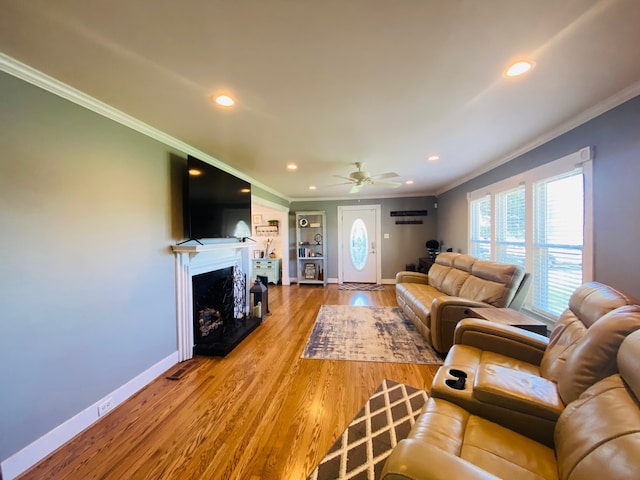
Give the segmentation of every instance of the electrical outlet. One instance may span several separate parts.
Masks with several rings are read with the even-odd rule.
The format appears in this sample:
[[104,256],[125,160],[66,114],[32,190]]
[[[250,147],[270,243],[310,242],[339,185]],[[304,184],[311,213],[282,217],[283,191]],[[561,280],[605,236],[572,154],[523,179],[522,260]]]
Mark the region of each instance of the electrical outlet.
[[108,398],[98,405],[98,416],[101,416],[105,414],[112,409],[114,405],[113,401],[113,397],[108,397]]

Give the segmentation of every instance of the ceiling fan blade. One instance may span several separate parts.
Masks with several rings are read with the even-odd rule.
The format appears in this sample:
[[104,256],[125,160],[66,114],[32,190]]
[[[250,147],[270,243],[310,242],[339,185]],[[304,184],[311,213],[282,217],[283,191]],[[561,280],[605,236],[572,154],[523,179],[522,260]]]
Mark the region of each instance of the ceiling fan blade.
[[371,179],[374,180],[379,179],[383,179],[394,178],[399,176],[397,173],[393,172],[388,172],[386,173],[380,174],[372,176]]
[[351,178],[339,175],[332,175],[333,177],[338,178],[345,180],[347,180],[352,183],[354,180]]
[[361,190],[362,185],[354,184],[350,190],[350,192],[351,194],[359,192],[360,188]]
[[340,182],[342,183],[338,183],[332,184],[324,185],[324,187],[332,187],[348,185],[352,185],[355,183],[351,182]]
[[375,181],[374,181],[369,182],[373,185],[384,187],[395,188],[401,187],[399,186],[403,185],[399,182],[395,182]]

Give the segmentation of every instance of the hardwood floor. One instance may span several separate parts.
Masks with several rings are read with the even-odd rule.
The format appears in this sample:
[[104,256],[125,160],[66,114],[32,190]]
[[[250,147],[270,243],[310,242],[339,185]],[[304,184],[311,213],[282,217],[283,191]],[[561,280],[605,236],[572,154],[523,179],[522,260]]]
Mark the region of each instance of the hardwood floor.
[[272,313],[265,322],[225,358],[199,357],[173,367],[167,374],[189,365],[188,372],[177,381],[160,377],[74,439],[24,474],[20,479],[256,479],[292,480],[305,479],[377,386],[386,378],[427,389],[438,366],[364,362],[311,360],[300,358],[321,304],[345,304],[383,306],[396,306],[394,285],[387,285],[385,291],[339,291],[336,285],[325,286],[269,286],[269,307]]

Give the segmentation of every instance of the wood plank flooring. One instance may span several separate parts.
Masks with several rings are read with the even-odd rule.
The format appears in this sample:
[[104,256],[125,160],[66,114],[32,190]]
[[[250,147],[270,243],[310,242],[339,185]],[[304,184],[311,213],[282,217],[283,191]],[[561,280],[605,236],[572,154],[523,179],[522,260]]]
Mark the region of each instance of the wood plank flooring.
[[[428,390],[438,366],[366,362],[309,360],[300,358],[321,304],[395,306],[395,287],[387,284],[385,291],[339,291],[336,285],[324,286],[269,286],[269,307],[272,313],[266,321],[225,358],[197,357],[190,361],[188,371],[177,381],[162,376],[20,477],[25,479],[249,479],[304,480],[377,386],[386,378]],[[169,369],[167,375],[187,365],[186,361]]]

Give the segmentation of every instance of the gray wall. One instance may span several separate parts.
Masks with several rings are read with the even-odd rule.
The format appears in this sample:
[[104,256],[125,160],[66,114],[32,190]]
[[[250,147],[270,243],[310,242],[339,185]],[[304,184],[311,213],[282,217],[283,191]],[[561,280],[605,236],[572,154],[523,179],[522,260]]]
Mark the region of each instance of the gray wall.
[[[381,236],[388,232],[390,239],[382,239],[381,258],[382,279],[394,279],[397,272],[405,269],[406,264],[412,263],[417,264],[419,257],[425,256],[426,252],[425,242],[430,239],[437,239],[436,228],[439,209],[434,208],[435,197],[409,197],[405,198],[388,198],[355,200],[292,202],[290,206],[290,274],[291,278],[296,278],[295,225],[295,211],[322,210],[326,211],[327,227],[328,273],[326,278],[338,278],[338,225],[337,210],[338,206],[359,205],[381,205]],[[390,211],[415,210],[426,210],[429,214],[425,217],[414,217],[423,220],[423,224],[396,225],[395,221],[399,218],[390,216]]]
[[180,186],[174,183],[176,161],[185,161],[158,142],[6,74],[0,72],[0,249],[1,253],[0,324],[0,459],[5,459],[176,351],[176,315],[173,256],[168,247],[181,237],[178,194]]
[[640,214],[637,209],[640,204],[640,95],[586,123],[505,164],[439,196],[438,232],[440,237],[457,251],[466,252],[468,234],[466,193],[562,157],[586,146],[595,146],[594,175],[594,275],[596,280],[640,296]]

